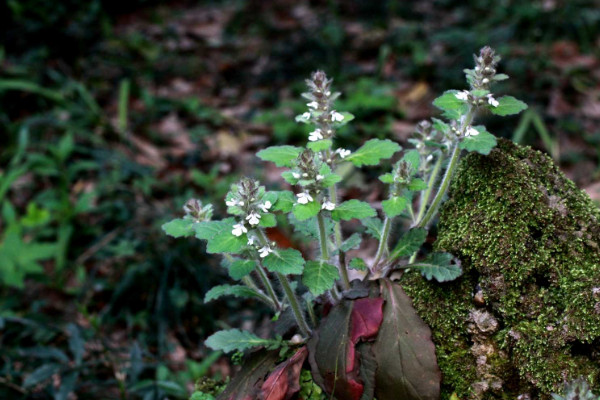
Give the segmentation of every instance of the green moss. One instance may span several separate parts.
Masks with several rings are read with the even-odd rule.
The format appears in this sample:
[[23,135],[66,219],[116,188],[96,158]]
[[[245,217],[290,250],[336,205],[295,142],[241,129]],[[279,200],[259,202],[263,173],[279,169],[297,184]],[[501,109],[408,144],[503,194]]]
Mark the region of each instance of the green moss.
[[[550,159],[542,153],[500,139],[498,148],[486,157],[475,154],[465,157],[454,181],[449,199],[441,211],[437,248],[453,253],[461,259],[465,273],[458,281],[450,284],[431,284],[412,274],[406,275],[403,285],[414,300],[415,307],[433,330],[446,393],[457,392],[461,398],[489,399],[514,398],[527,392],[532,398],[548,399],[551,392],[559,390],[565,381],[585,376],[595,389],[600,387],[600,212],[590,199],[559,171]],[[489,312],[498,322],[498,330],[488,337],[479,335],[469,322],[469,311],[479,308]],[[502,380],[502,390],[487,388],[478,391],[476,382],[491,382],[495,379]],[[472,300],[475,287],[481,287],[486,305],[475,305]],[[477,351],[475,344],[482,344],[495,350],[476,361]]]

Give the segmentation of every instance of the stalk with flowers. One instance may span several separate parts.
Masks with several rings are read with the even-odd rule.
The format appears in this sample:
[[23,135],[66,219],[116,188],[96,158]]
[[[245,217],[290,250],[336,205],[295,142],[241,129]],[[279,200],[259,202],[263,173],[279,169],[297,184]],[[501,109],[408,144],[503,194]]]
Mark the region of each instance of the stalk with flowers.
[[[461,275],[460,263],[447,253],[424,253],[421,249],[449,186],[463,151],[488,154],[496,144],[496,138],[482,126],[473,124],[479,113],[486,112],[503,116],[517,113],[526,108],[525,104],[510,96],[496,97],[490,92],[491,84],[509,77],[497,73],[499,58],[491,48],[485,46],[475,58],[475,69],[465,71],[470,90],[449,90],[434,101],[444,119],[420,122],[410,143],[415,147],[405,151],[390,171],[378,177],[390,189],[379,210],[359,199],[342,200],[336,190],[343,180],[337,171],[341,163],[350,163],[359,168],[378,165],[401,151],[400,145],[388,139],[370,139],[355,151],[335,147],[335,132],[353,119],[353,115],[334,109],[335,101],[340,94],[331,90],[332,80],[319,70],[306,81],[309,91],[302,95],[307,101],[307,111],[295,118],[297,122],[312,126],[306,146],[274,146],[258,152],[258,157],[284,168],[282,179],[295,190],[268,191],[254,179],[244,178],[232,187],[225,200],[229,218],[213,221],[211,206],[203,206],[199,200],[190,200],[185,206],[186,216],[163,225],[168,234],[175,237],[193,236],[207,242],[206,252],[223,254],[225,267],[237,284],[215,286],[206,295],[205,301],[213,301],[225,295],[253,298],[268,305],[279,319],[293,318],[296,326],[273,338],[261,338],[249,332],[234,329],[217,332],[207,339],[206,346],[226,352],[263,348],[248,355],[248,365],[221,395],[220,399],[290,399],[299,389],[300,372],[309,363],[313,381],[326,393],[340,400],[397,399],[439,399],[441,378],[429,329],[416,313],[401,286],[402,274],[420,272],[426,279],[444,283]],[[265,230],[278,224],[277,214],[286,215],[296,230],[319,244],[308,251],[308,260],[297,249],[277,247]],[[364,233],[378,241],[377,252],[371,257],[347,257],[350,250],[360,248],[363,235],[356,233],[346,237],[346,222],[357,218],[364,227]],[[390,242],[394,227],[407,228],[395,243]]]

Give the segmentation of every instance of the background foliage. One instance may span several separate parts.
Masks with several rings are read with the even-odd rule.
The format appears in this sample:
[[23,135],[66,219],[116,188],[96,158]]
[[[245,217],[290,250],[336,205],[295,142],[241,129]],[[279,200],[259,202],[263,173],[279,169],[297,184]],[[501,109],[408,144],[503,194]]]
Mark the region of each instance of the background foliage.
[[[321,68],[336,78],[335,86],[345,93],[338,106],[356,115],[356,122],[340,132],[345,148],[357,148],[366,136],[406,141],[416,122],[435,113],[430,104],[436,93],[463,85],[461,68],[472,63],[471,54],[487,43],[503,55],[502,71],[513,78],[500,89],[528,102],[530,111],[500,126],[501,118],[484,121],[491,132],[545,149],[577,183],[598,200],[600,196],[600,11],[592,1],[417,1],[413,2],[248,0],[232,1],[72,1],[8,0],[0,4],[0,216],[0,398],[68,398],[72,391],[80,398],[186,398],[198,378],[208,375],[218,378],[231,372],[228,362],[200,345],[208,333],[225,326],[253,328],[260,333],[266,313],[256,304],[220,300],[207,307],[202,301],[207,288],[227,279],[226,272],[195,243],[169,239],[161,232],[160,225],[180,213],[184,201],[193,196],[215,204],[217,217],[224,215],[223,196],[242,172],[261,166],[256,172],[268,185],[278,177],[274,170],[261,164],[253,154],[269,144],[303,141],[306,132],[292,120],[305,106],[296,100],[310,71]],[[355,190],[381,199],[381,190],[373,176],[354,174]],[[283,243],[298,245],[291,231],[275,232]]]

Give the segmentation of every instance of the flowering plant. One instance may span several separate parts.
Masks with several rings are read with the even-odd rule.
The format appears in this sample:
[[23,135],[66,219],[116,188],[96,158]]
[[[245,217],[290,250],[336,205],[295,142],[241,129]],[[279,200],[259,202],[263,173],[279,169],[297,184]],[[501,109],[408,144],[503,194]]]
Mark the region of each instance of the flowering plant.
[[[336,188],[344,181],[338,172],[340,164],[349,163],[358,168],[378,165],[401,150],[400,145],[388,139],[370,139],[354,151],[333,146],[337,130],[355,118],[350,114],[336,110],[334,104],[340,93],[331,91],[332,80],[319,70],[306,81],[309,91],[302,95],[308,102],[306,112],[296,117],[297,122],[313,126],[306,147],[276,146],[259,151],[257,157],[285,168],[281,178],[297,190],[268,191],[254,179],[244,177],[224,198],[229,218],[213,222],[211,205],[203,206],[199,200],[189,200],[185,207],[186,217],[164,224],[166,234],[176,237],[194,236],[207,242],[206,252],[222,254],[230,276],[240,284],[215,286],[205,295],[207,303],[226,295],[254,298],[268,305],[281,321],[293,319],[295,327],[278,329],[281,335],[269,340],[238,329],[219,331],[205,340],[208,347],[226,352],[246,350],[259,347],[269,350],[250,354],[244,369],[221,395],[222,399],[288,399],[300,390],[299,381],[302,369],[308,358],[314,380],[323,391],[340,399],[439,399],[441,377],[429,329],[412,308],[411,302],[398,283],[403,273],[420,272],[426,279],[444,283],[461,275],[460,263],[447,253],[422,254],[421,249],[448,188],[463,150],[487,155],[496,144],[496,138],[481,125],[473,125],[478,112],[489,112],[501,116],[515,114],[527,108],[524,103],[510,96],[496,97],[490,91],[491,84],[509,78],[495,71],[500,58],[487,46],[475,58],[475,69],[465,71],[470,90],[449,90],[433,102],[445,118],[420,122],[410,143],[415,147],[404,152],[391,170],[378,178],[389,187],[388,197],[381,202],[381,216],[369,203],[355,199],[341,200]],[[278,247],[266,231],[278,224],[277,214],[288,215],[296,231],[319,243],[307,259],[296,249]],[[348,251],[361,247],[362,235],[357,232],[345,238],[343,223],[358,218],[367,234],[379,242],[373,258],[347,258]],[[395,243],[390,243],[393,225],[409,228]],[[284,361],[280,360],[278,349],[284,349]]]

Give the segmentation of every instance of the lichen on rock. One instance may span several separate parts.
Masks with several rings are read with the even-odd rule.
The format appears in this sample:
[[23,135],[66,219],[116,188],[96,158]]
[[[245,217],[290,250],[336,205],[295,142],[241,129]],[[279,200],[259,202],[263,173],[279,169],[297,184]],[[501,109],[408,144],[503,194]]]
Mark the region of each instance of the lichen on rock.
[[472,154],[464,158],[453,182],[449,197],[440,214],[437,249],[450,252],[461,259],[465,274],[455,282],[441,284],[426,282],[412,272],[403,276],[402,284],[421,316],[432,328],[439,363],[443,374],[444,399],[455,391],[461,399],[550,398],[550,393],[561,390],[563,383],[583,376],[596,391],[600,386],[600,211],[589,198],[559,171],[550,158],[540,152],[499,139],[499,145],[487,156]]

